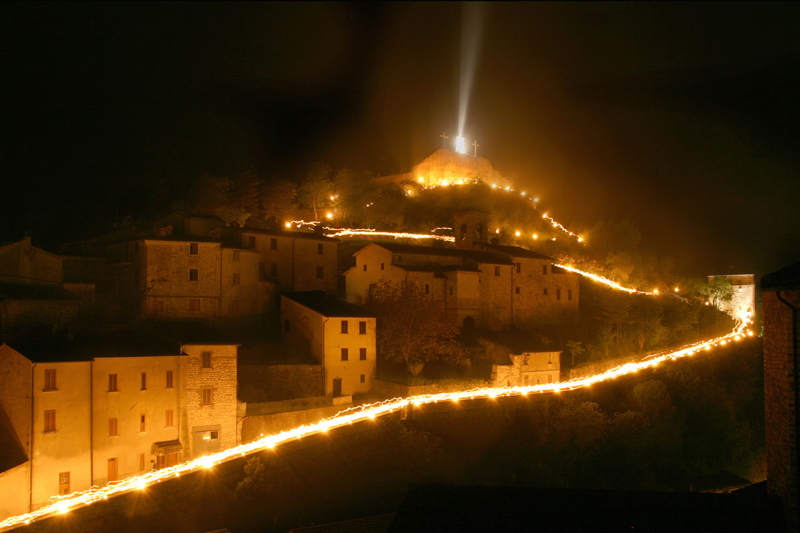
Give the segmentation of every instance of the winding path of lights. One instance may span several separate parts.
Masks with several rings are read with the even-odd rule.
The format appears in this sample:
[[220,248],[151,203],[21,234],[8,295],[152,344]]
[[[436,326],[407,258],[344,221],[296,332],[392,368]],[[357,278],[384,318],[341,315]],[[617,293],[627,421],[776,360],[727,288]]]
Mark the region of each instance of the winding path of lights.
[[656,296],[660,293],[657,290],[652,292],[638,290],[624,287],[613,281],[607,278],[578,269],[570,266],[559,264],[555,264],[555,266],[571,272],[576,273],[614,289],[630,293],[631,294],[636,294]]
[[203,469],[256,452],[274,448],[280,444],[307,436],[326,432],[345,425],[374,419],[379,416],[422,405],[434,403],[517,396],[526,396],[530,394],[557,393],[586,387],[645,369],[654,367],[663,362],[701,353],[753,335],[753,331],[744,331],[745,323],[740,323],[735,330],[726,335],[687,345],[675,351],[650,356],[636,363],[630,363],[593,375],[556,383],[525,386],[490,388],[479,388],[457,392],[421,395],[404,398],[398,398],[347,409],[332,417],[314,424],[301,426],[220,452],[170,467],[127,478],[121,481],[56,498],[54,502],[33,512],[8,518],[0,522],[0,531],[44,519],[105,500],[112,496],[143,490],[149,486]]

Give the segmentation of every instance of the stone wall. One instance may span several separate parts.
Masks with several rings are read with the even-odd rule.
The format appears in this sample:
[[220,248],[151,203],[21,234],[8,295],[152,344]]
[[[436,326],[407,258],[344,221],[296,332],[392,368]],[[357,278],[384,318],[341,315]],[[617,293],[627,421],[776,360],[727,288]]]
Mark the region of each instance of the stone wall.
[[798,531],[798,460],[797,437],[798,414],[797,409],[798,366],[797,341],[796,337],[800,328],[798,321],[799,312],[793,313],[792,309],[778,298],[778,293],[795,307],[800,309],[800,289],[779,291],[765,289],[762,293],[764,336],[765,392],[765,410],[768,486],[769,493],[780,497],[784,505],[789,531]]
[[326,418],[332,417],[341,411],[352,406],[352,402],[309,409],[263,415],[246,416],[242,423],[242,443],[247,443],[257,439],[262,436],[272,435],[304,425],[314,424]]
[[394,398],[414,396],[424,394],[431,394],[448,393],[477,388],[485,385],[478,383],[463,385],[419,385],[415,386],[403,384],[377,379],[373,380],[373,391],[382,396],[388,398]]
[[319,396],[323,394],[323,384],[322,365],[316,364],[314,365],[244,365],[240,366],[239,380],[240,400],[250,402],[267,402]]
[[[186,345],[181,347],[183,353],[187,355],[182,364],[182,375],[185,388],[185,407],[186,423],[183,427],[185,433],[182,439],[184,446],[193,447],[194,437],[193,433],[198,428],[207,428],[213,426],[219,426],[220,449],[226,449],[237,445],[237,357],[238,345]],[[202,352],[211,351],[211,368],[202,368]],[[211,404],[203,404],[203,392],[211,388],[212,400]]]

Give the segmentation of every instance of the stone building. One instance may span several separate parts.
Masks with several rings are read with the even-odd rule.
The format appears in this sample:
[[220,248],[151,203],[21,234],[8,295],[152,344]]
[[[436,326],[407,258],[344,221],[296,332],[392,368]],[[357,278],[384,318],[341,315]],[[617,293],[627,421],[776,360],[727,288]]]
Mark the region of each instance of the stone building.
[[[22,240],[0,245],[0,342],[40,335],[43,331],[50,333],[70,323],[80,310],[82,303],[80,297],[64,287],[63,258],[32,245],[30,236],[25,236]],[[93,293],[93,288],[89,287],[88,291]]]
[[383,278],[396,283],[415,282],[437,303],[444,306],[448,317],[461,327],[476,327],[489,330],[501,330],[513,327],[527,329],[576,319],[578,315],[579,293],[579,276],[557,268],[552,258],[520,247],[500,245],[497,240],[487,241],[488,213],[473,210],[456,215],[456,247],[410,245],[394,243],[372,243],[354,253],[355,265],[345,272],[347,302],[364,305],[369,299],[370,287]]
[[731,283],[731,287],[733,292],[731,300],[727,302],[719,302],[718,306],[720,310],[727,313],[734,318],[745,320],[749,320],[754,317],[756,306],[755,276],[752,274],[746,274],[742,275],[728,275],[708,276],[709,284],[713,283],[715,279],[720,278],[726,279]]
[[481,332],[476,338],[476,342],[482,346],[485,352],[483,357],[491,366],[490,384],[495,387],[522,386],[529,386],[560,382],[560,360],[562,352],[544,345],[540,340],[531,338],[515,332]]
[[322,366],[324,394],[336,397],[370,391],[376,370],[376,319],[360,307],[344,302],[333,296],[322,291],[287,293],[281,296],[281,322],[283,335],[310,353]]
[[178,348],[152,343],[98,340],[91,342],[54,343],[14,347],[0,344],[0,441],[9,446],[0,456],[0,519],[30,511],[49,503],[51,496],[79,491],[237,445],[237,345],[187,344]]
[[800,370],[798,355],[800,344],[800,262],[765,276],[761,280],[764,338],[766,444],[767,454],[767,484],[769,494],[780,497],[787,522],[787,530],[793,532],[800,531],[800,521],[797,516],[800,509],[798,489],[800,458],[797,442],[797,431],[800,426],[798,407],[800,400]]

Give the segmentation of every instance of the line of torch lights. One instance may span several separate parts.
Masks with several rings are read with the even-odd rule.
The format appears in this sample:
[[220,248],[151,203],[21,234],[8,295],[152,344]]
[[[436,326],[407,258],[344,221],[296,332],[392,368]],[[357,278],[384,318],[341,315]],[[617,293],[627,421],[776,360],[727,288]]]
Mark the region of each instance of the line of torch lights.
[[84,491],[54,498],[54,502],[29,513],[8,518],[0,522],[0,531],[65,513],[78,508],[104,501],[110,497],[136,491],[146,490],[149,486],[201,470],[212,468],[216,465],[254,453],[275,448],[281,444],[308,436],[325,433],[337,428],[355,423],[373,420],[380,416],[428,404],[446,402],[457,403],[461,401],[541,394],[575,390],[654,367],[664,362],[703,353],[753,335],[752,331],[746,330],[747,322],[742,320],[733,331],[726,335],[687,345],[675,351],[651,355],[638,362],[625,364],[601,373],[557,383],[523,386],[488,388],[479,388],[457,392],[421,395],[404,398],[398,398],[347,409],[332,417],[313,424],[301,426],[217,453],[201,457],[184,463],[135,476],[100,487],[96,486]]

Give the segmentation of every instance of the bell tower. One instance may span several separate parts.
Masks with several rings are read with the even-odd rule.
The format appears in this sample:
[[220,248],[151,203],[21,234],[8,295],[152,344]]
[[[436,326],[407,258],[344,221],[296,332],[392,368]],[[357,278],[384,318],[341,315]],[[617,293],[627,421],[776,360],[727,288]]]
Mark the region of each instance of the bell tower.
[[455,244],[457,248],[466,249],[472,249],[475,243],[488,243],[489,212],[474,207],[454,213],[454,228]]

